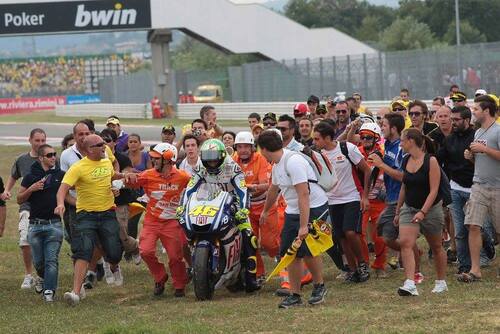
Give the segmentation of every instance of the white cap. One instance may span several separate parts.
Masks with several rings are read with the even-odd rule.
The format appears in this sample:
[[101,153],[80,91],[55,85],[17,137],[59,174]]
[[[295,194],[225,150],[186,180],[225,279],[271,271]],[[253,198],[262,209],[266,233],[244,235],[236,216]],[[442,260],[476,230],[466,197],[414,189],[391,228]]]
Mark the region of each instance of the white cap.
[[234,144],[236,145],[239,144],[249,144],[253,145],[254,143],[254,139],[253,134],[247,131],[241,131],[236,135]]
[[479,89],[475,92],[474,96],[485,95],[487,95],[487,91],[483,89]]

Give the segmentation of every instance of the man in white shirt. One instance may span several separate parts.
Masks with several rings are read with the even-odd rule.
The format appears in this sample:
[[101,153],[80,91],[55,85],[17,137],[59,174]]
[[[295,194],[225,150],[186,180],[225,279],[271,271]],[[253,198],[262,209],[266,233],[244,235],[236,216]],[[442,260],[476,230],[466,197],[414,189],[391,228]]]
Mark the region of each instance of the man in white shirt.
[[187,157],[183,159],[178,168],[184,170],[191,175],[193,175],[195,169],[199,168],[202,164],[201,160],[199,156],[199,140],[194,135],[188,134],[183,137],[182,143],[182,147]]
[[[304,240],[308,233],[308,224],[321,216],[324,220],[328,214],[327,198],[325,192],[318,184],[308,181],[317,179],[312,168],[304,158],[299,154],[283,148],[284,144],[279,134],[271,130],[266,130],[258,137],[258,145],[261,149],[261,153],[270,163],[274,163],[272,171],[272,183],[269,189],[264,208],[260,220],[261,224],[266,221],[269,210],[276,202],[279,194],[281,193],[287,205],[285,212],[285,221],[281,235],[280,255],[284,256],[296,239]],[[300,294],[301,278],[303,271],[303,259],[312,274],[314,286],[311,296],[308,301],[310,305],[323,303],[327,291],[324,285],[322,273],[322,263],[320,257],[313,257],[303,241],[296,253],[296,257],[288,267],[291,293],[280,302],[279,308],[288,308],[301,305],[302,301]]]
[[294,138],[296,129],[296,122],[291,116],[287,115],[281,115],[278,120],[276,129],[277,129],[282,133],[283,148],[293,151],[301,151],[304,147],[304,145],[300,143]]

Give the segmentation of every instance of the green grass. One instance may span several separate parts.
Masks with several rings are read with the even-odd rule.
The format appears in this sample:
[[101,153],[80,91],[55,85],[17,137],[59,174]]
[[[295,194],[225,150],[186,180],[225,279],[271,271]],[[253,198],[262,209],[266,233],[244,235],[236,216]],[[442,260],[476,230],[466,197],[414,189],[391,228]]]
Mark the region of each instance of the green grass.
[[[35,112],[0,115],[0,122],[32,123],[67,123],[72,124],[86,117],[70,117],[56,116],[54,111],[39,111]],[[127,119],[123,118],[122,122],[128,125],[163,125],[167,123],[171,123],[176,126],[181,126],[190,121],[187,120],[181,120],[177,118],[167,119],[135,119],[129,118]],[[225,120],[219,122],[223,126],[247,126],[247,121]],[[91,117],[95,122],[100,124],[105,122],[107,118],[105,117]]]
[[[396,289],[403,281],[402,271],[391,272],[388,279],[370,279],[366,284],[350,285],[334,280],[337,272],[329,258],[325,258],[325,279],[329,292],[325,305],[317,307],[305,307],[288,310],[280,310],[276,307],[280,299],[271,294],[278,286],[278,281],[274,280],[256,295],[232,294],[224,290],[217,291],[214,300],[209,302],[199,302],[195,300],[192,285],[188,286],[187,297],[183,299],[174,299],[170,285],[164,298],[152,299],[153,282],[145,265],[122,264],[125,282],[123,287],[110,287],[101,282],[76,308],[69,308],[59,299],[52,305],[46,305],[34,291],[21,291],[19,287],[23,277],[22,263],[17,243],[17,205],[11,200],[8,204],[8,216],[5,234],[0,240],[0,333],[237,333],[460,333],[500,333],[500,280],[496,279],[493,267],[483,272],[483,282],[471,285],[460,284],[453,279],[454,268],[449,266],[448,275],[449,292],[441,296],[432,295],[433,273],[426,258],[422,261],[426,280],[419,288],[421,295],[416,298],[402,298],[396,295]],[[65,243],[60,255],[60,275],[57,296],[61,297],[71,286],[72,272],[69,246]],[[6,180],[14,156],[25,151],[26,147],[0,146],[3,158],[0,164],[0,174]],[[311,286],[304,289],[306,297],[310,294]],[[273,265],[269,260],[266,268],[271,269]]]

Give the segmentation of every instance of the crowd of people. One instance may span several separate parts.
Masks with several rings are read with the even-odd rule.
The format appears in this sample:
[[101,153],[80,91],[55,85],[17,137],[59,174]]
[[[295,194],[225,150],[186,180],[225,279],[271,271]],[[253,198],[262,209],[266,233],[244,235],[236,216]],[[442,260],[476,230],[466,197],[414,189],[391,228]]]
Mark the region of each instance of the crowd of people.
[[132,57],[128,55],[86,57],[68,57],[2,60],[0,62],[0,95],[5,97],[34,96],[76,94],[93,93],[93,91],[88,91],[90,80],[114,73],[119,74],[125,74],[138,68],[143,65],[143,60],[137,57]]
[[[63,296],[70,305],[75,305],[103,278],[109,284],[122,285],[124,280],[120,264],[121,258],[139,265],[143,260],[152,275],[154,296],[162,296],[170,274],[158,257],[162,251],[166,254],[175,297],[185,297],[185,289],[193,274],[190,241],[178,221],[191,194],[203,183],[216,184],[234,195],[238,204],[235,218],[243,237],[242,260],[245,264],[244,283],[247,293],[259,290],[266,277],[265,255],[278,260],[292,246],[296,248],[296,257],[280,275],[280,287],[275,293],[283,298],[278,307],[287,308],[301,305],[303,286],[312,283],[313,287],[307,302],[312,305],[323,303],[327,292],[321,256],[313,256],[306,243],[294,244],[297,239],[304,240],[313,221],[321,219],[331,223],[334,245],[326,251],[339,271],[337,279],[354,284],[387,277],[389,268],[404,270],[405,280],[397,290],[400,296],[419,296],[418,286],[425,278],[420,263],[424,253],[416,241],[422,234],[429,245],[428,255],[435,267],[433,294],[448,292],[446,265],[456,266],[456,280],[466,283],[482,281],[481,268],[492,264],[500,234],[500,206],[495,199],[500,196],[500,129],[498,97],[479,88],[472,103],[454,84],[448,96],[436,96],[430,105],[411,97],[407,88],[386,108],[371,110],[363,106],[361,93],[329,100],[324,104],[314,95],[292,107],[293,114],[276,115],[272,113],[248,115],[248,130],[236,132],[221,128],[213,106],[203,106],[199,117],[181,130],[169,124],[162,128],[158,144],[146,148],[139,134],[127,134],[118,116],[109,116],[104,129],[98,133],[91,119],[79,121],[62,143],[63,151],[59,159],[55,149],[46,143],[46,132],[38,127],[30,132],[31,151],[18,157],[1,193],[0,233],[5,224],[5,205],[17,180],[22,180],[18,193],[20,242],[25,271],[21,289],[34,289],[48,302],[54,301],[58,279],[58,257],[64,238],[70,243],[74,265],[73,288]],[[319,154],[330,168],[331,182],[325,181],[325,174],[310,159],[312,152]],[[140,228],[141,213],[132,215],[134,205],[145,206],[144,225]]]

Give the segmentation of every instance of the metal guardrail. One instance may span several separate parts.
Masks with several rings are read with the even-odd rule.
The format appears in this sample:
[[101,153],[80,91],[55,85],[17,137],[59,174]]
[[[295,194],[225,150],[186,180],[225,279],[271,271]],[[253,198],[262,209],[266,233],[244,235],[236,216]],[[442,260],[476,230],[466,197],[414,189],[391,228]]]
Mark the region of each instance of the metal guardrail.
[[56,116],[81,117],[107,117],[111,115],[115,115],[121,118],[131,118],[148,119],[152,118],[152,114],[148,104],[81,104],[77,105],[58,105],[55,112]]

